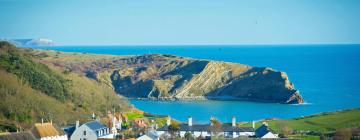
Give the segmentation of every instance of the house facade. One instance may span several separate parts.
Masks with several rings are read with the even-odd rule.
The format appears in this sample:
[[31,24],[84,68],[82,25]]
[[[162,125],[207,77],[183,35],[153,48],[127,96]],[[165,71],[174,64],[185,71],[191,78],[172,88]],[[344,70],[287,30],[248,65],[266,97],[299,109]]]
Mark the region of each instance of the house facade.
[[[214,130],[215,125],[214,127],[211,123],[207,124],[193,124],[192,121],[192,117],[188,117],[188,123],[186,124],[180,124],[179,127],[179,133],[181,137],[185,137],[185,135],[187,132],[192,134],[195,137],[210,137],[215,135],[213,130]],[[235,117],[234,117],[231,124],[221,124],[221,125],[218,130],[218,135],[223,135],[224,137],[231,138],[237,138],[241,136],[245,136],[247,137],[255,135],[254,130],[254,128],[250,127],[237,127],[236,125],[236,121]],[[170,124],[169,117],[166,125],[156,130],[157,134],[160,135],[166,134],[169,132],[168,127]]]
[[95,140],[99,138],[113,138],[113,134],[111,134],[109,128],[106,126],[102,124],[97,121],[93,121],[85,123],[80,126],[79,125],[79,120],[78,122],[77,120],[75,129],[70,138],[72,140]]

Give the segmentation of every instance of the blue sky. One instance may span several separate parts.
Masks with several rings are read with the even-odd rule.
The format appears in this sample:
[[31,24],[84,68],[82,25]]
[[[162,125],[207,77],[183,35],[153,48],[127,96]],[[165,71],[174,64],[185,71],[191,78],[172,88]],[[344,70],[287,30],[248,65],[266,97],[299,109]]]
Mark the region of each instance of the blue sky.
[[328,44],[347,43],[356,44],[360,43],[360,0],[98,0],[79,0],[75,1],[65,0],[0,0],[0,38],[51,38],[58,44],[79,45],[124,45],[133,44],[137,45],[172,44],[176,45],[187,44],[315,44],[330,43]]

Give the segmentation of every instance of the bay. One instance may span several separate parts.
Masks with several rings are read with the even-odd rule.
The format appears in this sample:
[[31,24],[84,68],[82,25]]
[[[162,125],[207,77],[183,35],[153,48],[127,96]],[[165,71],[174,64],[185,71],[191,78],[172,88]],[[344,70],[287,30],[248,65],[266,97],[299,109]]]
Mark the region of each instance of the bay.
[[33,48],[47,49],[68,52],[92,53],[99,54],[126,55],[137,55],[158,53],[163,54],[170,54],[199,59],[203,59],[241,63],[261,67],[270,67],[277,70],[286,72],[291,80],[304,98],[306,103],[301,105],[288,105],[272,103],[261,103],[241,101],[162,101],[130,100],[130,102],[140,109],[153,114],[170,115],[174,118],[181,121],[186,121],[188,116],[192,116],[195,123],[203,123],[208,122],[209,118],[213,116],[224,122],[230,122],[232,116],[236,116],[239,121],[249,121],[267,118],[293,118],[323,112],[354,108],[360,108],[360,45],[229,45],[225,46],[221,45],[209,45],[195,46],[191,45],[179,46],[169,46],[163,45],[161,46],[42,46]]

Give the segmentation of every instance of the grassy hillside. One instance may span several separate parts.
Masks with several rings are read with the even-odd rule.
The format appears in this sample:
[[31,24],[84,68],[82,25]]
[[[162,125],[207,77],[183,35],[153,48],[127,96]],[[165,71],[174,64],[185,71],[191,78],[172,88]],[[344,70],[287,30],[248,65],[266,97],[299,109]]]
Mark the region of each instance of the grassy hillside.
[[62,125],[68,123],[73,123],[76,119],[84,120],[89,119],[93,112],[101,116],[105,116],[106,111],[114,108],[119,111],[122,110],[128,110],[129,105],[125,98],[117,95],[113,90],[106,86],[79,74],[74,73],[57,69],[51,64],[47,65],[40,63],[38,58],[28,54],[28,50],[18,48],[6,42],[0,42],[0,124],[3,122],[18,124],[24,127],[26,127],[42,118],[48,120],[52,119],[56,123]]
[[[312,134],[317,135],[324,133],[333,132],[340,129],[349,128],[360,128],[360,109],[358,108],[356,109],[346,110],[326,113],[322,113],[305,117],[286,120],[273,120],[267,121],[270,127],[275,131],[279,133],[284,133],[284,131],[289,131],[291,130],[299,132],[303,132]],[[295,137],[300,138],[312,138],[319,139],[319,137],[314,136],[308,137],[310,136],[300,136],[296,135]],[[251,127],[251,123],[247,123],[240,126],[246,126]],[[256,127],[262,126],[262,122],[257,122]]]

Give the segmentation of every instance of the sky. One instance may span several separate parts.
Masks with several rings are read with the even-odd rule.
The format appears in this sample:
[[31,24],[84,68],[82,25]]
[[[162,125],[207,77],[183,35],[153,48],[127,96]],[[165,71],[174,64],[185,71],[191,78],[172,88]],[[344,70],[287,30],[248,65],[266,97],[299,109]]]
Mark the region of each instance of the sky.
[[91,0],[0,0],[0,38],[5,39],[44,38],[52,39],[56,44],[71,45],[155,45],[159,44],[172,45],[195,44],[360,44],[360,0],[101,0],[97,1]]

